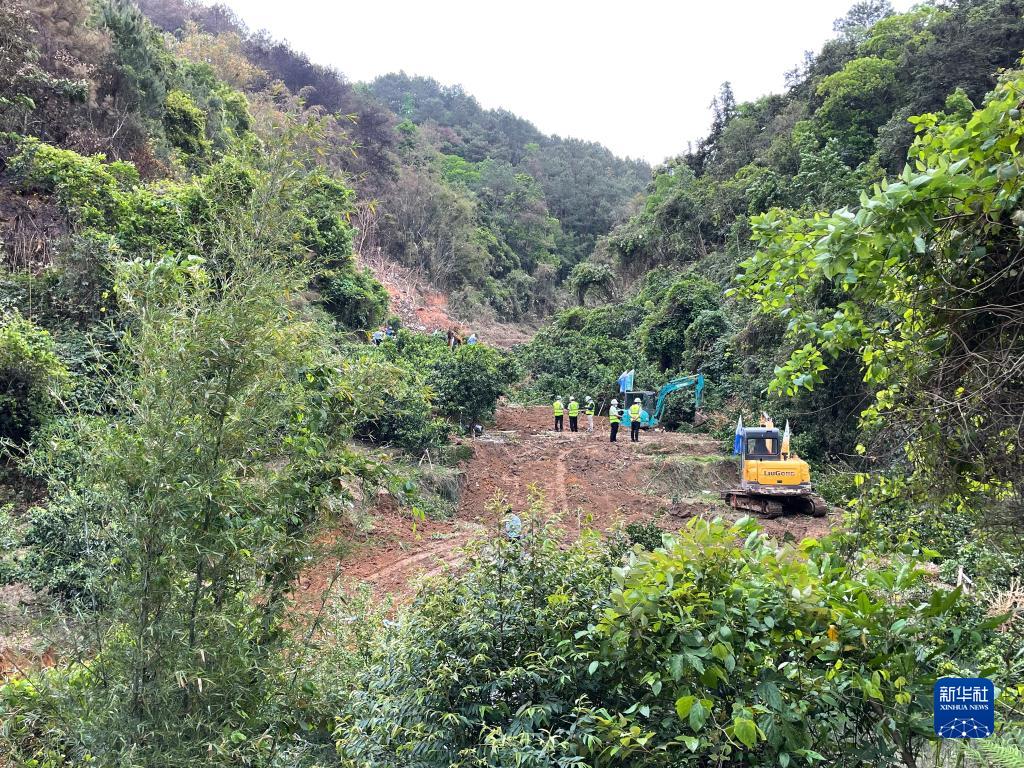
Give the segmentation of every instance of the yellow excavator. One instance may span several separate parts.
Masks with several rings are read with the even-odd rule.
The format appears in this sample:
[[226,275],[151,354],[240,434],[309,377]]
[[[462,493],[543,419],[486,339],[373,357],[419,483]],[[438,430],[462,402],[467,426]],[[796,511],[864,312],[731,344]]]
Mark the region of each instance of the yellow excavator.
[[740,456],[740,485],[723,493],[723,498],[734,509],[746,511],[772,518],[788,514],[804,514],[823,517],[829,509],[825,500],[813,490],[808,463],[788,451],[788,432],[784,435],[766,419],[761,427],[744,429],[740,423],[737,427],[733,451]]

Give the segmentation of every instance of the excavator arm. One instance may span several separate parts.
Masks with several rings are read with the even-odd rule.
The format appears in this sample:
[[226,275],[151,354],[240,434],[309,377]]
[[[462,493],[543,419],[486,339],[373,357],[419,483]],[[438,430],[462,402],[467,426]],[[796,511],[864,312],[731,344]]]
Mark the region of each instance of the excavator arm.
[[705,381],[703,374],[698,373],[694,376],[679,377],[668,382],[659,389],[653,415],[650,417],[648,426],[655,427],[660,423],[666,404],[668,396],[679,390],[694,387],[695,408],[700,409]]

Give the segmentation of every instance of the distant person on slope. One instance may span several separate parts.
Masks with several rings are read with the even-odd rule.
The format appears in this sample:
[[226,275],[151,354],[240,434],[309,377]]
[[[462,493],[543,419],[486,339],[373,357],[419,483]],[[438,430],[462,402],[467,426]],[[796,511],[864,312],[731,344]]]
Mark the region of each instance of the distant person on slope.
[[562,397],[557,397],[553,404],[554,428],[556,432],[563,432],[563,421],[564,409]]
[[618,400],[612,398],[608,413],[610,429],[610,442],[617,442],[617,434],[621,418],[618,407]]
[[475,345],[478,340],[477,335],[475,333],[471,333],[466,342],[467,345]]
[[594,430],[594,425],[595,405],[593,399],[588,395],[586,398],[586,402],[584,408],[584,412],[587,417],[588,423],[588,427],[587,431],[591,434]]
[[569,424],[571,432],[578,432],[578,417],[580,408],[579,404],[574,396],[570,396],[568,407]]
[[635,443],[639,443],[639,434],[642,410],[641,398],[635,398],[633,405],[630,406],[629,411],[631,422],[631,442]]

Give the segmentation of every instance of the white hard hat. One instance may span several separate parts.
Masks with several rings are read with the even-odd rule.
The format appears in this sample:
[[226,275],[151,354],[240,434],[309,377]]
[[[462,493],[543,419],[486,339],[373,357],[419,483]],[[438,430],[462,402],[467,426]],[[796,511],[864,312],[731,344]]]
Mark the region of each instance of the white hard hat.
[[612,405],[616,405],[618,404],[618,400],[616,399],[612,399],[611,402]]
[[588,401],[592,401],[592,397],[588,395],[587,397],[586,395],[586,400]]
[[634,403],[641,403],[641,399],[639,398],[635,398],[634,401]]
[[560,402],[563,398],[561,396],[557,396],[559,397],[556,397],[556,400]]

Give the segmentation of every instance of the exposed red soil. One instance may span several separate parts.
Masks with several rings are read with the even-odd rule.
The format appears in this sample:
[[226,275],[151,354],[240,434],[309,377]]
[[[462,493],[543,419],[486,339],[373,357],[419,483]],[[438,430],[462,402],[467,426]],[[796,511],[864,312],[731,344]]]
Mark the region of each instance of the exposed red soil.
[[[505,407],[499,410],[495,427],[473,442],[474,455],[463,468],[468,479],[452,520],[415,523],[408,514],[386,503],[374,515],[373,529],[346,556],[325,558],[303,576],[300,585],[300,600],[314,599],[340,575],[345,582],[366,581],[379,593],[402,599],[410,595],[417,577],[459,566],[466,543],[499,530],[507,508],[521,514],[530,504],[531,487],[541,492],[550,510],[559,513],[567,537],[574,537],[584,526],[605,531],[619,524],[656,519],[663,529],[679,529],[692,516],[736,518],[736,514],[716,498],[717,492],[734,483],[735,473],[726,456],[719,456],[719,444],[708,436],[661,432],[644,433],[639,444],[630,444],[628,432],[616,443],[609,443],[606,419],[596,418],[596,433],[587,433],[583,416],[580,433],[553,432],[549,407]],[[827,534],[834,519],[793,516],[760,522],[770,536],[799,539]],[[691,470],[701,478],[689,494],[672,491],[673,477],[685,476]],[[496,498],[504,500],[496,509]]]
[[415,330],[431,332],[435,330],[446,331],[453,328],[465,338],[472,332],[476,333],[482,342],[504,349],[529,341],[535,330],[525,325],[501,322],[485,317],[463,317],[452,310],[445,295],[429,285],[412,271],[390,261],[364,261],[365,266],[369,267],[388,291],[390,298],[390,311],[401,319],[404,325]]

